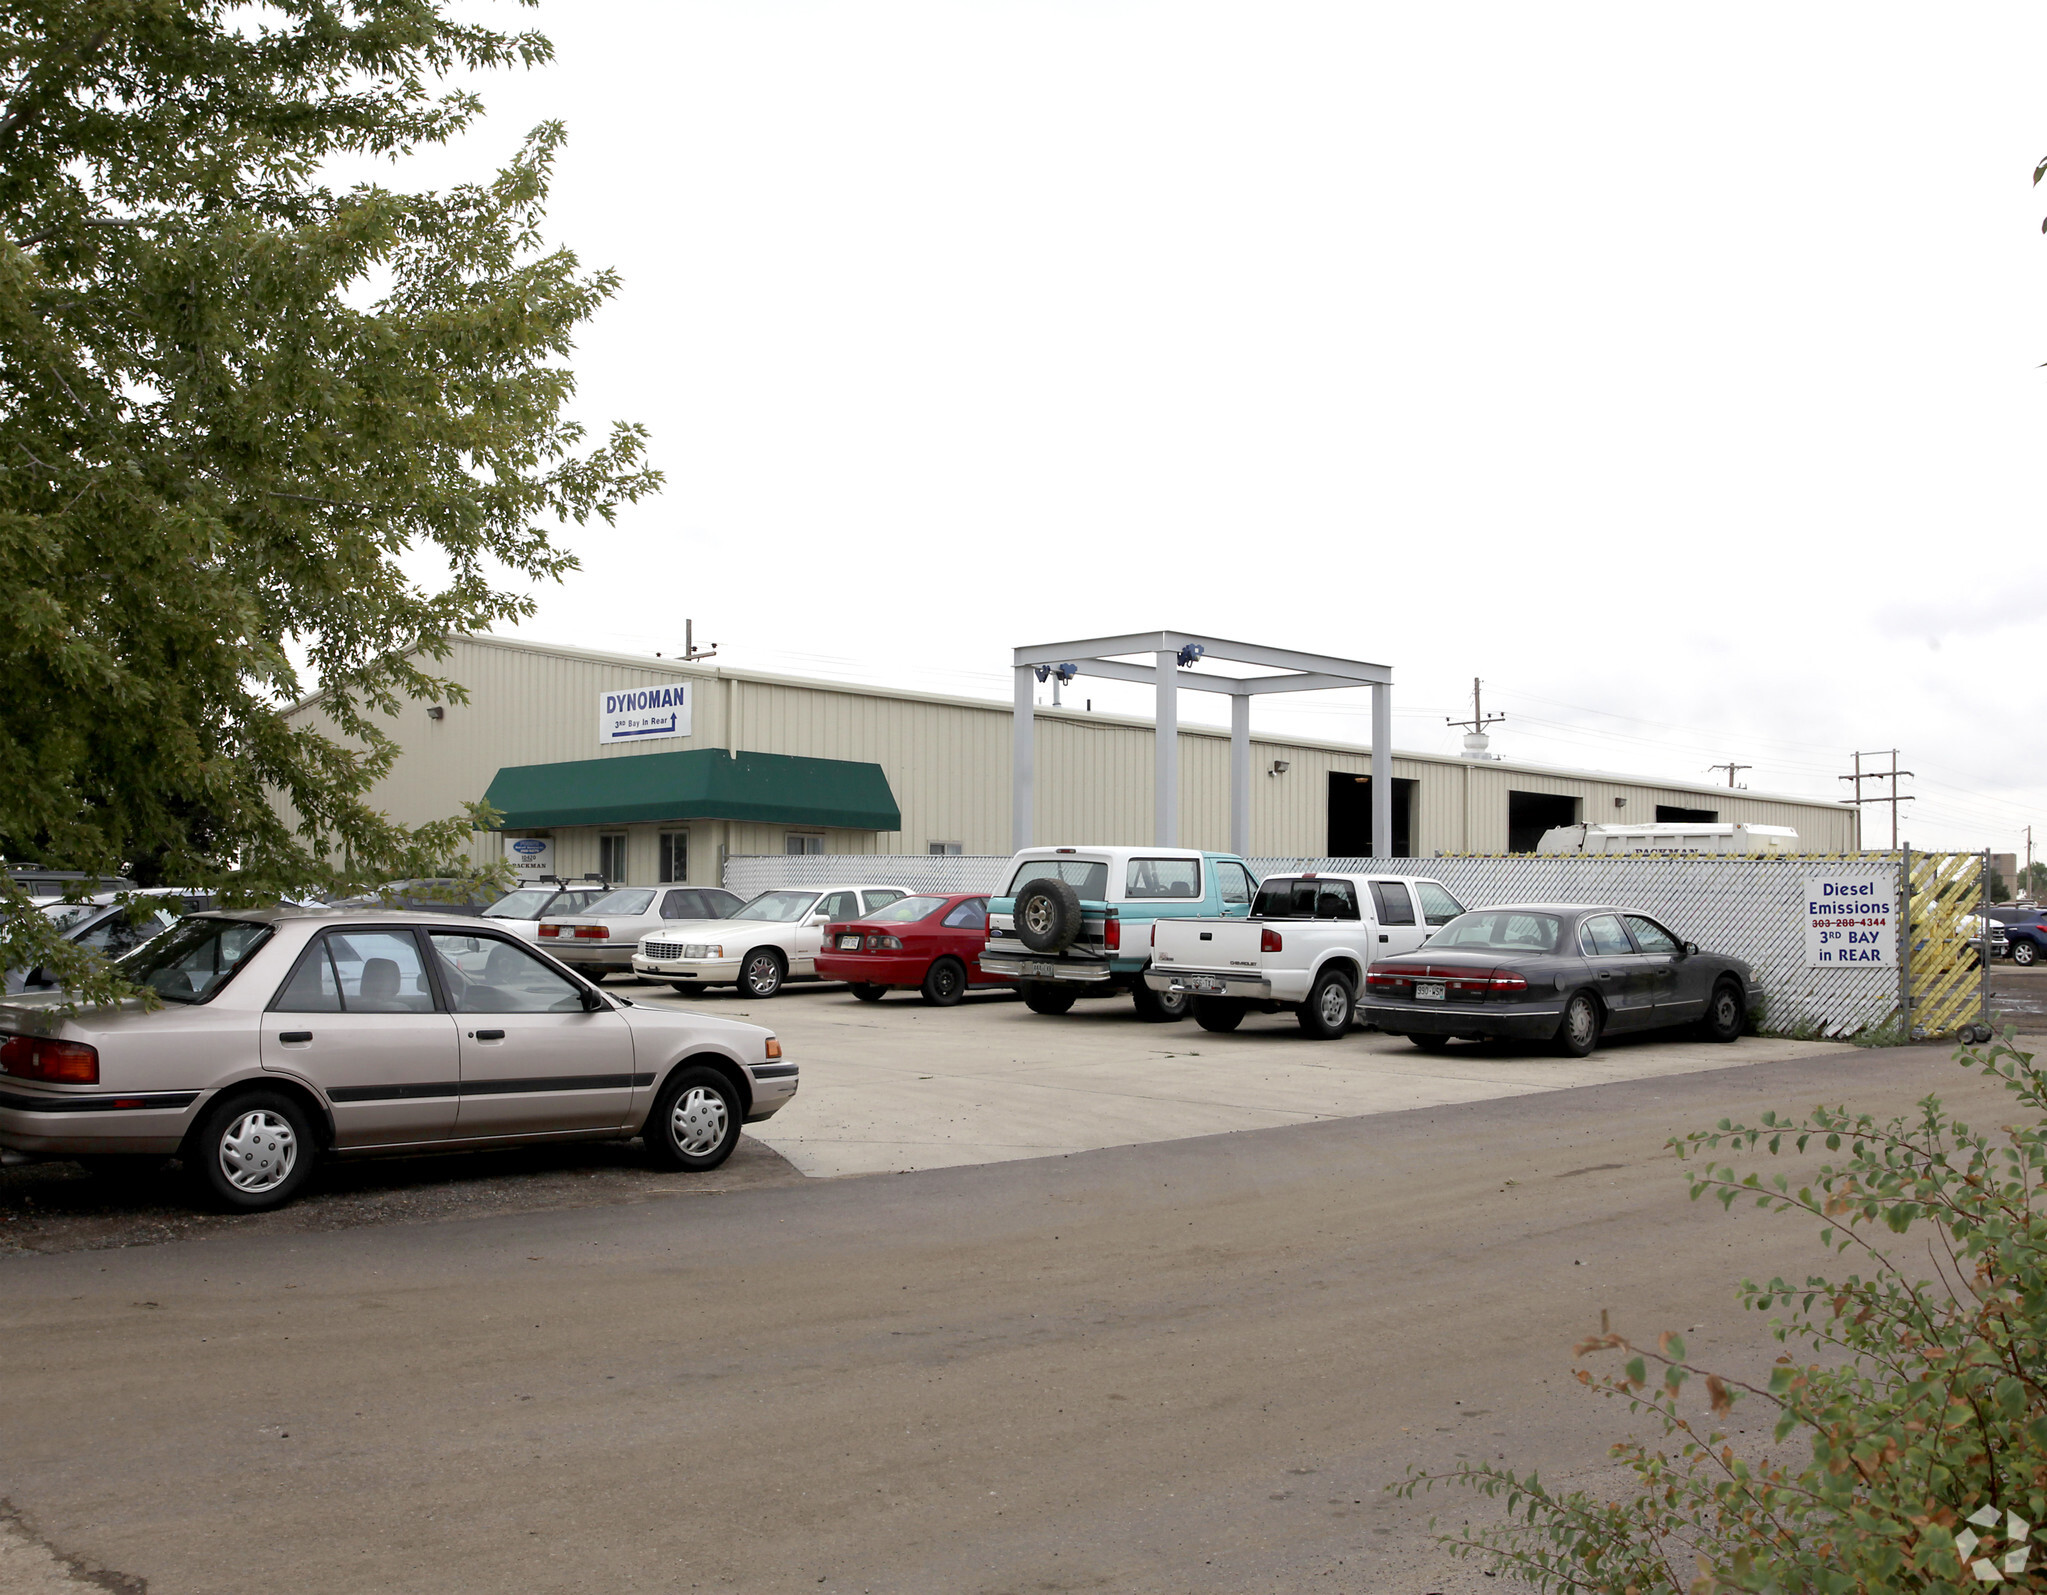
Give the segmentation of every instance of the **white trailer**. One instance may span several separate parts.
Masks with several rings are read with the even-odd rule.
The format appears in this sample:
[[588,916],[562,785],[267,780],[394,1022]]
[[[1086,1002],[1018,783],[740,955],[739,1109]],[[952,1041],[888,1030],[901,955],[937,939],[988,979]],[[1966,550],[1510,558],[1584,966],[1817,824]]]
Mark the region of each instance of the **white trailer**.
[[1627,854],[1688,855],[1744,855],[1799,852],[1799,833],[1790,827],[1743,823],[1665,823],[1630,825],[1577,824],[1552,828],[1541,837],[1535,852],[1542,854],[1609,856]]

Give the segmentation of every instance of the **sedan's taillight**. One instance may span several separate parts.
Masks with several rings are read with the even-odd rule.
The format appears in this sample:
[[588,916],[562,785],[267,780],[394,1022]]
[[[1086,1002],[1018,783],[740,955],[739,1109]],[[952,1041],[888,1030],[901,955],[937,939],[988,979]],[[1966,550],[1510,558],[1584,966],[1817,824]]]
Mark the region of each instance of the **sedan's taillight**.
[[1264,927],[1261,932],[1260,949],[1262,953],[1275,953],[1283,951],[1283,939],[1279,932],[1269,927]]
[[549,939],[558,938],[562,927],[549,923],[544,923],[539,928],[538,933],[539,937]]
[[610,936],[609,927],[601,925],[583,925],[573,927],[574,939],[601,940],[608,940]]
[[1492,990],[1496,992],[1524,992],[1528,990],[1528,982],[1525,976],[1515,972],[1496,969],[1490,977],[1489,983]]
[[87,1044],[36,1037],[12,1036],[0,1043],[0,1072],[20,1078],[67,1084],[94,1085],[100,1083],[99,1058],[95,1048]]
[[871,935],[866,938],[867,950],[874,951],[902,950],[903,944],[899,937],[885,935]]

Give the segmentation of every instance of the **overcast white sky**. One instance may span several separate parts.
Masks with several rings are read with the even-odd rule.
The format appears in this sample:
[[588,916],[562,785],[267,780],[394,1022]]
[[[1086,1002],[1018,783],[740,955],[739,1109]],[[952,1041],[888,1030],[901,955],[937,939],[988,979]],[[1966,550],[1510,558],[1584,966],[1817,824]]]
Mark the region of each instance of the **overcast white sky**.
[[[2047,14],[2036,5],[1202,4],[1184,0],[546,1],[536,15],[559,49],[552,68],[484,79],[489,122],[400,181],[483,175],[542,117],[570,126],[551,211],[556,236],[626,280],[579,348],[582,413],[646,422],[669,488],[607,528],[573,534],[584,573],[542,594],[532,636],[634,651],[679,649],[686,615],[736,665],[1005,697],[1010,647],[1169,626],[1392,664],[1398,748],[1451,751],[1477,674],[1508,757],[1690,779],[1731,758],[1753,788],[1840,797],[1851,750],[1899,748],[1919,777],[1904,834],[1915,846],[2017,846],[2031,821],[2047,854],[2039,439],[2047,393],[2047,195],[2028,181],[2047,140]],[[1361,694],[1258,707],[1257,728],[1365,741]],[[1093,687],[1096,706],[1147,711],[1141,691]]]

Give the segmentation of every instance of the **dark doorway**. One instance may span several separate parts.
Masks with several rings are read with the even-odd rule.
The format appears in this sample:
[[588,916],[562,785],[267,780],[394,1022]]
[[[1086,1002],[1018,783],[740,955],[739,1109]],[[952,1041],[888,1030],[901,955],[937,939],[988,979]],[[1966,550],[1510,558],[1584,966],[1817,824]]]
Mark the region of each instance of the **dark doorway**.
[[[1328,807],[1327,858],[1365,858],[1371,856],[1373,810],[1372,777],[1350,772],[1331,772],[1328,777]],[[1411,817],[1416,779],[1393,778],[1392,840],[1393,856],[1412,857]]]
[[1687,808],[1659,804],[1655,808],[1655,821],[1659,823],[1718,823],[1718,811]]
[[1513,853],[1533,853],[1545,832],[1552,828],[1579,823],[1580,798],[1509,790],[1508,796],[1508,852]]

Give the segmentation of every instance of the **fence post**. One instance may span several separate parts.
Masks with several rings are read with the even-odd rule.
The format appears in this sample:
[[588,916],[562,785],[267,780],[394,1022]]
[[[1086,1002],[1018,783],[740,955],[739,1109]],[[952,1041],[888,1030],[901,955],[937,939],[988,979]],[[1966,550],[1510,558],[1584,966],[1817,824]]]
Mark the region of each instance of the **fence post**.
[[1991,905],[1990,881],[1991,875],[1990,852],[1987,846],[1983,853],[1983,870],[1981,878],[1981,936],[1979,946],[1979,961],[1981,973],[1981,1010],[1978,1023],[1987,1040],[1991,1038],[1991,924],[1989,913]]
[[1911,974],[1913,941],[1912,912],[1911,849],[1907,843],[1902,850],[1899,881],[1900,969],[1900,1002],[1903,1040],[1906,1045],[1913,1039]]

